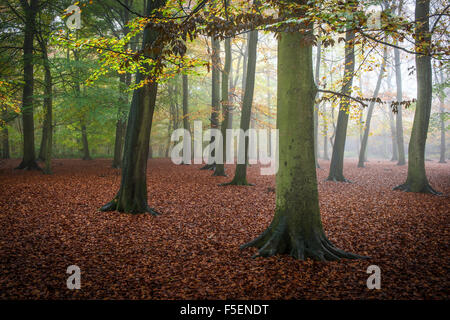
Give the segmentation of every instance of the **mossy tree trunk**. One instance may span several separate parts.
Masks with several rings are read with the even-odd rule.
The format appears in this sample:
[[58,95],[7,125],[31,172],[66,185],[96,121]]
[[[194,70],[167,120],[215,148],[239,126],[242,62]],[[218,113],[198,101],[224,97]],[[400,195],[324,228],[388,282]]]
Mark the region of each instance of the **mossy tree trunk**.
[[226,131],[229,127],[229,116],[231,111],[229,104],[229,77],[231,66],[231,41],[228,37],[225,41],[225,59],[223,68],[222,73],[221,90],[222,116],[221,128],[222,144],[222,154],[223,158],[221,163],[216,163],[215,170],[213,176],[226,176],[225,168],[224,165],[226,157]]
[[[255,77],[257,54],[258,31],[254,30],[249,32],[248,41],[248,52],[247,71],[244,96],[242,108],[240,124],[241,134],[247,132],[250,126],[251,111],[253,102],[253,98],[255,82]],[[236,165],[235,175],[232,181],[223,185],[252,185],[247,182],[247,177],[246,177],[248,158],[249,136],[247,135],[244,140],[245,146],[245,163]],[[239,141],[243,141],[242,140],[239,136]]]
[[416,64],[417,94],[417,99],[412,131],[409,144],[408,155],[408,169],[407,178],[405,183],[394,188],[394,190],[400,190],[410,192],[416,192],[438,194],[429,184],[426,174],[425,167],[425,148],[431,110],[432,94],[432,73],[431,58],[429,55],[429,49],[431,46],[431,35],[429,31],[429,17],[430,1],[416,0],[415,15],[415,20],[417,24],[415,35],[415,40],[416,52],[420,52],[424,54],[416,54],[415,58]]
[[[365,126],[363,137],[361,142],[361,146],[359,156],[358,167],[364,167],[365,158],[367,150],[368,136],[369,138],[371,120],[375,103],[374,101],[371,101],[369,105],[368,110],[366,117]],[[383,54],[382,62],[375,89],[373,94],[372,99],[377,99],[385,71],[387,55],[387,47],[385,47]]]
[[317,90],[313,78],[311,37],[313,32],[305,26],[306,32],[281,33],[278,42],[277,126],[279,130],[279,168],[276,178],[276,205],[274,217],[269,227],[256,239],[242,246],[241,248],[255,247],[259,250],[257,256],[272,256],[278,254],[288,254],[297,259],[303,260],[309,258],[322,261],[337,260],[341,258],[357,258],[359,257],[336,248],[327,238],[324,232],[320,216],[314,150],[314,103]]
[[[128,120],[124,151],[121,185],[119,191],[112,201],[102,207],[100,210],[105,211],[111,211],[116,210],[121,212],[134,213],[144,213],[148,212],[156,216],[157,212],[150,208],[147,201],[147,182],[146,178],[147,166],[147,161],[149,150],[149,143],[153,114],[155,106],[157,91],[157,81],[151,81],[143,86],[134,90]],[[155,31],[147,28],[144,31],[142,48],[147,48],[152,45],[158,35]],[[153,10],[165,6],[166,0],[147,1],[146,15],[150,15]],[[139,72],[136,77],[136,84],[142,81],[144,76]]]
[[36,22],[36,15],[38,11],[38,0],[21,0],[20,2],[25,14],[25,24],[23,48],[23,79],[24,83],[23,87],[22,104],[23,139],[23,158],[17,169],[40,170],[40,169],[36,162],[35,150],[34,123],[33,112],[34,71],[33,52],[34,48],[33,44],[36,32],[35,24]]
[[[345,178],[343,174],[344,154],[348,123],[349,116],[348,111],[350,104],[348,99],[342,98],[339,109],[337,124],[336,128],[329,174],[327,180],[343,182],[349,182]],[[346,37],[344,75],[342,93],[346,95],[350,95],[352,91],[355,61],[354,42],[355,34],[353,30],[346,30]]]

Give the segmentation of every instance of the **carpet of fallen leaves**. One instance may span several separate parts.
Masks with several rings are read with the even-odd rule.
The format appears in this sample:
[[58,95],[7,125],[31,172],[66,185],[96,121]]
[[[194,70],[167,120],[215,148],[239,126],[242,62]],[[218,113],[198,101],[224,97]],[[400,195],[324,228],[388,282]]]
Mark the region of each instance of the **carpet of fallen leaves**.
[[[17,160],[2,161],[0,168],[0,298],[9,299],[232,299],[449,299],[449,258],[450,164],[426,163],[428,176],[432,186],[445,194],[438,196],[391,191],[393,187],[405,181],[407,166],[399,167],[392,162],[371,160],[364,169],[356,168],[356,161],[347,160],[344,175],[354,183],[337,183],[324,181],[328,172],[329,161],[322,161],[318,174],[321,213],[326,235],[341,249],[373,257],[369,260],[322,263],[313,261],[298,261],[288,256],[251,259],[255,249],[240,251],[239,246],[260,234],[272,220],[275,203],[275,176],[261,176],[257,165],[249,167],[248,176],[254,187],[217,186],[231,178],[211,176],[211,171],[199,171],[199,165],[177,166],[164,159],[149,160],[148,181],[149,204],[163,214],[159,217],[99,212],[98,208],[113,198],[120,182],[120,171],[111,167],[111,160],[54,160],[54,175],[48,176],[35,172],[13,170]],[[366,288],[367,267],[373,263],[381,268],[381,290],[370,290]],[[68,290],[66,269],[70,264],[81,267],[81,290]],[[228,175],[234,174],[234,166],[227,166]]]

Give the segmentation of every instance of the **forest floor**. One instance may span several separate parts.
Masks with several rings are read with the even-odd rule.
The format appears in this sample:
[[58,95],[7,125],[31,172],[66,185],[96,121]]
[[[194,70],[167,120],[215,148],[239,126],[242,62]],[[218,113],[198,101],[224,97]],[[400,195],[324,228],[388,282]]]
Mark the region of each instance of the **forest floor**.
[[[371,256],[371,260],[330,262],[298,261],[288,256],[252,259],[255,249],[239,250],[239,246],[258,236],[271,222],[275,205],[275,176],[261,176],[255,164],[248,169],[249,182],[256,183],[253,187],[217,186],[231,178],[211,176],[211,171],[198,170],[201,165],[177,166],[166,159],[149,160],[148,181],[149,204],[160,212],[162,216],[120,214],[116,212],[102,213],[97,209],[112,199],[120,183],[120,171],[111,167],[111,160],[54,160],[54,174],[48,176],[35,172],[12,170],[20,161],[12,160],[0,162],[0,299],[109,299],[368,299],[449,299],[449,267],[450,163],[425,162],[431,186],[445,194],[438,196],[391,191],[393,187],[405,181],[407,166],[398,167],[393,162],[372,160],[362,169],[356,167],[356,161],[346,160],[345,175],[352,183],[325,182],[330,161],[322,161],[318,174],[321,213],[326,234],[336,246],[347,251]],[[367,267],[377,264],[381,270],[381,290],[370,290],[366,287]],[[69,290],[66,286],[68,265],[78,265],[81,269],[81,290]],[[233,166],[227,166],[227,173],[232,176],[235,172]]]

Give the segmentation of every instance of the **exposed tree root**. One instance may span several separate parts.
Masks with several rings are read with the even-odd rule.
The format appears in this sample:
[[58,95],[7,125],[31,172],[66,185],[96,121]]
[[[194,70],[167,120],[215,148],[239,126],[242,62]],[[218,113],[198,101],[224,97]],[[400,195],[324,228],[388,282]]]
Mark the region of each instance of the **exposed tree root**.
[[435,195],[442,195],[442,193],[435,190],[431,187],[428,183],[423,186],[419,191],[413,191],[410,184],[409,183],[405,183],[403,184],[402,184],[393,188],[393,190],[397,190],[407,192],[414,192],[430,194]]
[[15,169],[19,170],[23,169],[28,170],[33,170],[42,171],[42,168],[34,161],[30,161],[26,163],[22,161]]
[[111,201],[100,208],[99,211],[106,212],[115,211],[124,212],[122,213],[140,214],[144,214],[148,213],[154,216],[162,215],[158,212],[152,208],[150,208],[147,204],[143,204],[139,206],[137,205],[133,206],[133,209],[129,210],[123,210],[125,209],[119,207],[117,198],[116,198]]
[[349,253],[335,247],[326,237],[322,232],[318,232],[307,238],[305,238],[300,234],[292,232],[283,220],[278,223],[276,227],[270,226],[256,239],[239,247],[242,249],[253,247],[258,248],[258,253],[252,258],[273,256],[277,254],[288,254],[296,259],[302,260],[311,259],[321,261],[336,261],[343,258],[348,259],[368,259],[369,257]]

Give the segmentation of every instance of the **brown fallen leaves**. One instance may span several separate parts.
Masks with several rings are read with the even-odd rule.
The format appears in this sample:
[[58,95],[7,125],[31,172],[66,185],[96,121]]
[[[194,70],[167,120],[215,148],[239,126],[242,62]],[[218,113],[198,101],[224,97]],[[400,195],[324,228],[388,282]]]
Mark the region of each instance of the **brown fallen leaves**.
[[[229,181],[230,177],[212,177],[210,171],[200,171],[198,165],[175,166],[168,160],[149,160],[149,204],[163,214],[159,217],[99,212],[97,208],[112,199],[120,184],[120,171],[110,168],[110,160],[83,161],[79,160],[54,160],[54,175],[46,176],[36,172],[16,171],[12,169],[18,162],[14,160],[3,162],[0,169],[0,299],[32,298],[67,299],[93,298],[110,299],[363,299],[449,299],[449,222],[450,164],[426,163],[431,185],[445,195],[440,197],[392,191],[393,187],[404,181],[407,169],[386,161],[370,161],[364,169],[356,168],[356,162],[348,159],[344,174],[353,184],[326,182],[329,162],[322,161],[318,173],[321,212],[325,230],[329,238],[341,249],[373,257],[365,261],[344,261],[328,263],[295,260],[287,256],[251,259],[254,249],[239,251],[239,246],[260,234],[271,221],[275,205],[274,176],[259,176],[259,166],[249,167],[249,182],[256,183],[254,187],[219,187],[219,183]],[[366,268],[374,263],[381,268],[381,290],[368,290]],[[81,290],[66,289],[67,267],[74,264],[81,268]],[[227,173],[232,176],[235,167],[227,165]]]

